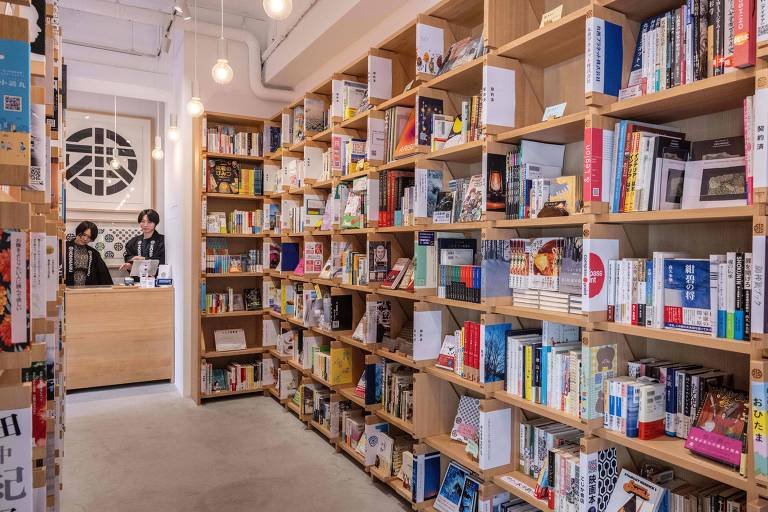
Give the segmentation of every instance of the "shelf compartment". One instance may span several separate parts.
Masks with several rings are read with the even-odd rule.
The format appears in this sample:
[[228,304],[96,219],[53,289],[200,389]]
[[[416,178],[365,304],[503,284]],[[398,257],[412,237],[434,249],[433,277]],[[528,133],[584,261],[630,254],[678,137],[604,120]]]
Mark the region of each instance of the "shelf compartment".
[[485,149],[485,141],[481,139],[469,142],[430,153],[425,157],[429,160],[461,163],[481,163],[483,157],[483,153]]
[[598,0],[601,5],[624,14],[629,18],[636,21],[642,21],[653,15],[663,13],[678,8],[681,4],[680,0],[655,0],[651,1],[647,0]]
[[377,416],[388,423],[395,426],[399,429],[411,435],[411,436],[415,436],[415,432],[413,423],[396,417],[393,415],[387,412],[382,408],[379,408],[374,411]]
[[222,351],[212,351],[202,352],[200,355],[201,358],[209,359],[220,358],[234,357],[258,354],[268,352],[268,349],[264,347],[252,347],[240,350]]
[[343,334],[338,334],[334,337],[339,341],[350,346],[357,348],[364,351],[368,353],[374,353],[377,346],[376,344],[367,344],[362,342],[358,340],[353,339],[351,335]]
[[244,278],[263,277],[265,274],[262,272],[231,272],[227,273],[205,273],[204,276],[207,279],[215,279],[238,278]]
[[314,420],[310,420],[310,425],[314,428],[324,436],[330,441],[336,439],[332,435],[331,431],[327,428],[318,422]]
[[590,324],[587,317],[585,315],[560,312],[509,305],[504,306],[494,306],[494,313],[536,320],[557,322],[582,327],[588,327]]
[[210,318],[233,317],[239,317],[260,316],[263,314],[263,310],[258,310],[256,311],[237,311],[217,313],[201,313],[201,318]]
[[569,415],[555,409],[533,402],[524,399],[515,395],[502,390],[495,392],[493,396],[500,401],[549,419],[578,429],[584,432],[588,427],[587,423],[582,422],[580,418]]
[[493,478],[493,482],[498,486],[530,504],[545,512],[555,512],[548,507],[546,501],[540,500],[533,495],[533,490],[535,490],[537,483],[533,478],[519,471],[515,471],[501,475],[497,475]]
[[340,440],[338,443],[339,448],[346,453],[358,463],[363,466],[365,466],[365,459],[363,455],[353,448],[349,446],[344,442]]
[[458,375],[452,371],[446,370],[434,366],[430,366],[423,369],[428,374],[434,376],[440,379],[459,386],[488,398],[492,397],[495,392],[503,388],[503,382],[496,382],[484,384],[466,379]]
[[388,360],[396,362],[415,369],[422,369],[435,364],[435,360],[431,360],[415,361],[410,357],[399,352],[392,352],[384,348],[380,348],[375,351],[375,354]]
[[235,200],[246,200],[248,201],[261,200],[265,197],[262,195],[234,194],[221,193],[211,192],[203,192],[202,195],[210,199]]
[[202,154],[203,158],[215,158],[235,160],[246,162],[260,162],[264,160],[264,157],[253,156],[232,154],[203,151]]
[[335,391],[344,398],[352,402],[361,408],[367,411],[373,411],[382,406],[379,404],[366,405],[364,399],[360,397],[355,394],[355,386],[348,386],[346,387],[338,387]]
[[339,126],[344,129],[351,129],[363,131],[367,131],[367,119],[371,110],[369,109],[341,122]]
[[586,21],[588,15],[592,14],[592,5],[579,9],[564,16],[559,20],[544,27],[537,29],[502,46],[498,49],[497,54],[504,57],[514,58],[524,63],[532,63],[539,67],[546,67],[575,57],[584,53],[585,43]]
[[506,143],[518,143],[523,140],[529,140],[547,143],[554,143],[565,144],[582,141],[584,137],[585,121],[586,114],[583,112],[576,112],[559,118],[542,121],[537,123],[503,132],[497,136],[497,142]]
[[754,68],[740,69],[730,73],[705,79],[651,94],[612,103],[600,110],[600,114],[616,118],[661,123],[704,115],[742,107],[744,97],[754,93],[755,85],[755,75]]
[[260,387],[255,389],[232,391],[223,391],[212,393],[207,394],[205,393],[201,393],[200,398],[203,399],[208,399],[222,397],[227,396],[231,396],[251,394],[260,393],[264,391],[267,387]]
[[528,228],[549,228],[572,227],[579,227],[585,224],[593,223],[599,221],[598,216],[591,214],[576,214],[568,216],[522,219],[500,220],[495,221],[495,228],[508,228],[521,229]]
[[642,440],[635,438],[628,438],[621,434],[600,428],[594,434],[606,440],[639,452],[647,456],[653,457],[673,465],[681,467],[707,477],[717,482],[726,484],[742,490],[747,490],[748,482],[746,478],[741,476],[738,472],[718,463],[696,456],[683,447],[686,440],[664,436],[650,440]]
[[483,68],[487,59],[484,55],[475,59],[432,79],[425,84],[425,86],[431,88],[469,96],[476,94],[482,89],[483,83]]
[[682,223],[727,222],[737,220],[751,220],[755,216],[764,216],[766,212],[766,205],[745,206],[714,208],[692,209],[686,210],[682,209],[640,212],[616,213],[601,215],[596,222],[607,223],[626,223],[649,224]]
[[423,300],[436,304],[440,304],[452,307],[467,309],[490,313],[493,306],[489,304],[478,303],[442,298],[435,296],[428,296]]
[[698,347],[744,354],[760,353],[762,346],[761,342],[740,341],[731,339],[715,338],[708,335],[672,329],[662,329],[605,321],[607,322],[597,322],[594,326],[598,329],[610,332],[671,342]]

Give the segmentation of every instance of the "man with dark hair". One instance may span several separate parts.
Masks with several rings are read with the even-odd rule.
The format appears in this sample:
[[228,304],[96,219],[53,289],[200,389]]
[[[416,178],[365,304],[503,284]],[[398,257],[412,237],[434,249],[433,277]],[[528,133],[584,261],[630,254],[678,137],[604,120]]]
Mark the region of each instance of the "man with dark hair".
[[69,286],[111,285],[113,282],[108,269],[99,252],[87,245],[98,237],[98,228],[93,222],[83,221],[76,227],[74,240],[66,242],[66,274],[65,283]]
[[132,238],[126,243],[125,264],[121,266],[121,270],[130,270],[133,261],[139,260],[150,259],[159,260],[159,264],[165,264],[165,257],[164,236],[156,231],[156,227],[160,222],[159,214],[154,209],[145,209],[138,214],[138,222],[142,233]]

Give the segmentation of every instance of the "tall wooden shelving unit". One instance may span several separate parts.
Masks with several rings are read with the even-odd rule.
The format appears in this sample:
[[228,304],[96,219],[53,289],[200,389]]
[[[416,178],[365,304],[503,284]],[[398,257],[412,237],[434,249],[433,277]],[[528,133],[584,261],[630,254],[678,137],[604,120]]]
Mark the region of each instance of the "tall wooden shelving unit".
[[[207,203],[207,211],[257,210],[263,207],[263,196],[207,192],[202,185],[205,162],[207,158],[230,160],[263,167],[264,157],[206,152],[202,139],[203,120],[210,127],[217,125],[235,126],[236,130],[259,132],[263,130],[265,120],[252,117],[206,112],[201,119],[196,120],[193,132],[193,145],[195,154],[194,211],[195,238],[198,250],[193,253],[193,282],[196,286],[197,306],[195,311],[197,316],[196,328],[192,338],[198,341],[193,344],[193,360],[198,363],[197,376],[200,372],[199,364],[204,360],[212,364],[216,368],[225,368],[229,363],[238,362],[245,363],[253,361],[266,351],[261,345],[262,316],[264,311],[238,311],[209,314],[205,313],[201,304],[201,285],[205,283],[206,291],[222,292],[228,287],[234,288],[236,293],[242,293],[244,288],[256,288],[261,291],[263,273],[246,271],[229,273],[206,273],[202,260],[202,247],[212,240],[225,242],[232,254],[245,253],[250,249],[262,249],[262,234],[207,233],[201,221],[203,201]],[[245,329],[246,349],[236,351],[216,352],[213,335],[214,329],[226,329],[239,328]],[[199,405],[204,400],[225,396],[252,394],[265,391],[264,387],[238,391],[221,391],[210,393],[203,393],[200,378],[193,378],[193,397]]]
[[[444,0],[425,13],[416,14],[413,21],[306,94],[331,96],[331,79],[367,80],[367,55],[384,56],[393,60],[393,85],[415,80],[415,86],[404,93],[394,85],[391,98],[371,99],[374,108],[347,120],[331,118],[331,127],[279,152],[301,153],[307,144],[327,144],[334,132],[366,137],[368,119],[395,105],[415,106],[416,95],[433,95],[452,103],[458,95],[478,94],[483,87],[483,66],[490,65],[516,70],[516,111],[514,126],[488,126],[486,138],[447,149],[377,165],[364,171],[273,194],[272,198],[328,190],[339,180],[348,181],[363,175],[373,179],[381,169],[413,169],[422,157],[460,177],[475,173],[488,146],[529,140],[566,144],[564,173],[583,176],[585,128],[611,128],[620,119],[670,123],[682,129],[692,141],[743,134],[742,100],[759,88],[768,87],[768,47],[758,47],[757,66],[628,100],[584,92],[586,21],[595,16],[623,26],[624,79],[642,19],[683,5],[682,0],[537,0],[516,2],[500,0]],[[664,437],[648,441],[631,439],[604,429],[601,422],[587,422],[508,394],[501,385],[478,384],[434,367],[434,361],[415,361],[405,355],[353,340],[350,332],[325,331],[273,312],[281,320],[352,348],[359,358],[371,363],[382,358],[414,368],[414,422],[403,422],[354,396],[354,383],[331,387],[336,396],[349,400],[413,438],[421,450],[428,446],[474,471],[484,479],[483,494],[502,488],[546,511],[548,507],[523,489],[536,487],[534,481],[517,470],[518,451],[517,428],[521,419],[542,416],[584,431],[580,451],[587,454],[611,445],[617,447],[620,459],[630,468],[644,455],[674,466],[677,475],[693,482],[709,479],[747,491],[750,512],[768,511],[768,480],[756,477],[752,460],[751,432],[746,476],[689,453],[681,439]],[[350,239],[360,248],[369,240],[390,239],[406,257],[413,257],[413,242],[416,231],[463,231],[475,238],[497,239],[517,237],[579,235],[620,240],[620,257],[649,257],[653,251],[687,250],[695,257],[752,247],[752,236],[764,235],[768,219],[765,190],[755,190],[755,204],[743,207],[610,214],[605,203],[586,202],[583,213],[557,218],[506,220],[486,216],[482,222],[377,228],[374,222],[361,229],[290,233],[291,240],[300,237],[325,240],[328,248],[332,239]],[[584,346],[614,344],[620,348],[619,369],[622,375],[627,360],[647,356],[702,364],[734,373],[736,388],[749,390],[750,378],[768,380],[764,359],[766,344],[764,333],[753,333],[749,343],[666,329],[655,329],[607,322],[605,314],[566,314],[504,304],[475,304],[371,286],[347,285],[311,276],[283,275],[272,270],[270,278],[305,282],[354,295],[356,305],[373,295],[389,299],[402,320],[391,328],[393,336],[418,307],[443,308],[455,322],[503,318],[527,327],[544,320],[581,326]],[[510,464],[483,470],[448,436],[460,389],[484,400],[485,407],[511,408],[513,445]],[[445,28],[453,39],[482,34],[488,54],[436,78],[415,73],[415,38],[417,22]],[[568,102],[563,118],[540,121],[545,106]],[[375,467],[366,467],[373,477],[391,486],[399,494],[409,499],[399,480],[381,475]],[[563,3],[563,18],[542,28],[538,27],[543,13]],[[329,432],[303,416],[301,420],[329,438]],[[365,467],[364,461],[336,439],[335,443]],[[271,353],[293,367],[289,356]],[[327,385],[305,370],[305,378]],[[428,502],[414,508],[432,508]],[[357,306],[353,326],[360,317]]]
[[[33,312],[29,295],[26,299],[26,340],[21,351],[0,351],[0,415],[6,423],[13,413],[23,417],[29,409],[30,418],[41,414],[45,419],[44,440],[35,444],[32,420],[20,420],[20,428],[14,436],[13,429],[5,435],[4,457],[0,462],[0,471],[15,475],[0,499],[0,508],[16,506],[31,510],[60,510],[61,503],[65,402],[66,391],[64,354],[66,335],[64,274],[61,265],[65,243],[64,159],[66,72],[62,50],[62,35],[54,5],[45,5],[44,27],[46,42],[44,55],[31,59],[29,80],[30,104],[24,106],[32,114],[31,106],[41,108],[33,113],[42,116],[29,122],[33,131],[37,123],[44,123],[45,139],[33,141],[49,148],[39,165],[40,177],[46,181],[45,190],[33,190],[28,187],[32,178],[31,157],[25,165],[7,165],[7,161],[0,163],[0,229],[20,233],[29,251],[35,237],[44,268],[37,267],[36,279],[29,273],[25,276],[27,293],[44,294],[37,313]],[[2,38],[27,40],[28,21],[18,5],[30,5],[29,0],[9,3],[0,18]],[[23,460],[26,449],[21,447],[22,442],[32,443],[31,460]],[[24,374],[30,370],[39,376],[29,382]],[[27,266],[33,264],[28,251],[25,256]],[[15,498],[9,497],[21,489],[25,492]],[[11,274],[7,257],[5,272]],[[11,275],[11,290],[16,285]],[[3,303],[8,300],[3,289]]]

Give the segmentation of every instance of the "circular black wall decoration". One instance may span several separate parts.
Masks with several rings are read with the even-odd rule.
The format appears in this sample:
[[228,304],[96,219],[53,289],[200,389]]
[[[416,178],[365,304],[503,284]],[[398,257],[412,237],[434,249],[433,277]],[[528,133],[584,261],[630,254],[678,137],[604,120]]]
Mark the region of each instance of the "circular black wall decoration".
[[[66,145],[66,178],[69,184],[85,194],[96,196],[108,196],[126,189],[136,176],[138,168],[138,162],[135,151],[125,138],[111,130],[99,127],[92,127],[79,130],[68,137]],[[117,145],[119,155],[123,164],[127,163],[127,167],[121,166],[116,170],[110,166],[112,147]]]

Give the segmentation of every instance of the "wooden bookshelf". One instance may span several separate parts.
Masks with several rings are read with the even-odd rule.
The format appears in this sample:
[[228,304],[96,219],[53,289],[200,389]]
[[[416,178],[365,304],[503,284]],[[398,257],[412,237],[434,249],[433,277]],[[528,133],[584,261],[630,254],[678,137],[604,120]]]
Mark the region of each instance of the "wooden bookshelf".
[[[413,156],[376,164],[362,172],[355,172],[272,194],[275,200],[332,188],[339,183],[367,177],[374,180],[380,171],[424,169],[426,164],[448,170],[450,178],[476,175],[489,148],[528,140],[565,145],[566,174],[583,176],[585,130],[592,127],[612,130],[618,120],[673,124],[697,140],[739,135],[739,127],[727,113],[742,107],[744,96],[767,84],[768,45],[758,49],[758,65],[628,100],[584,91],[586,21],[593,16],[620,25],[623,31],[623,68],[621,85],[625,87],[640,21],[680,6],[681,0],[575,0],[564,3],[562,18],[540,27],[541,16],[558,3],[514,2],[502,0],[441,0],[371,49],[360,49],[361,55],[309,92],[329,96],[336,76],[367,83],[369,55],[393,59],[393,85],[390,97],[376,98],[371,109],[347,119],[332,119],[334,125],[296,145],[282,148],[268,158],[276,159],[305,149],[310,142],[330,143],[334,132],[364,138],[370,122],[394,106],[415,107],[419,96],[444,98],[446,113],[454,114],[464,98],[482,92],[488,64],[515,71],[515,81],[503,93],[516,95],[515,122],[503,127],[487,127],[484,138],[432,152],[426,147]],[[548,512],[547,504],[531,494],[537,482],[517,469],[518,446],[512,450],[511,465],[482,471],[461,443],[451,440],[441,423],[454,417],[456,397],[465,394],[501,403],[512,411],[511,436],[516,438],[521,420],[541,416],[585,432],[581,451],[614,446],[630,458],[652,457],[697,480],[708,479],[748,491],[749,512],[768,512],[768,479],[754,476],[751,450],[748,454],[748,475],[744,477],[724,466],[692,455],[682,440],[664,437],[648,441],[631,439],[580,419],[505,392],[503,382],[484,384],[436,367],[434,360],[414,361],[411,356],[353,340],[351,330],[331,331],[310,326],[309,331],[341,343],[366,360],[395,362],[415,370],[414,421],[406,422],[354,395],[356,383],[334,386],[338,395],[463,465],[480,475],[484,480]],[[475,239],[576,235],[619,238],[621,257],[648,257],[655,251],[690,249],[698,257],[732,242],[732,250],[745,250],[768,221],[767,193],[755,190],[755,205],[737,207],[621,213],[610,213],[605,203],[586,203],[583,212],[562,217],[508,220],[486,211],[480,222],[439,224],[417,218],[412,225],[381,227],[372,222],[359,229],[308,230],[303,233],[261,234],[240,241],[258,244],[264,236],[297,240],[315,237],[329,243],[340,239],[352,241],[356,252],[363,252],[367,242],[392,237],[404,257],[413,257],[412,246],[419,231],[463,232]],[[544,321],[580,326],[583,339],[609,337],[621,347],[619,375],[626,375],[626,360],[650,356],[695,363],[732,372],[741,388],[749,387],[749,362],[762,361],[767,347],[764,334],[754,333],[751,341],[735,341],[671,329],[660,329],[607,322],[603,313],[575,314],[516,306],[510,301],[473,303],[437,297],[434,290],[419,293],[377,286],[345,284],[315,276],[299,277],[277,272],[265,272],[271,277],[342,290],[362,300],[373,295],[390,301],[393,310],[402,310],[400,321],[411,320],[418,306],[441,307],[454,324],[444,335],[466,320],[476,321],[484,315],[501,315],[518,326],[537,326]],[[446,43],[481,33],[489,52],[439,76],[416,72],[416,26],[423,21],[447,29]],[[408,500],[409,495],[398,479],[383,475],[373,466],[370,474]],[[562,103],[567,104],[562,117],[541,121],[544,108]],[[339,441],[338,448],[364,466],[363,456]],[[205,194],[211,201],[259,200],[259,198],[226,198]],[[209,282],[237,277],[205,275]],[[267,353],[291,364],[287,357],[271,350]],[[331,383],[312,375],[313,380],[329,387]],[[275,312],[274,317],[301,325]],[[403,85],[414,80],[407,91]],[[420,507],[429,511],[431,503]]]
[[[193,360],[198,367],[193,372],[192,398],[199,404],[206,400],[227,396],[251,395],[266,390],[263,386],[253,390],[229,392],[203,393],[199,376],[199,365],[202,359],[216,368],[225,368],[228,363],[252,363],[269,354],[268,348],[262,346],[262,319],[265,311],[231,311],[216,313],[206,313],[199,303],[201,299],[199,292],[193,294],[198,318],[193,327],[190,338],[199,341],[192,344]],[[219,153],[207,151],[202,126],[211,127],[224,125],[234,127],[236,131],[262,131],[269,120],[245,116],[211,112],[206,112],[201,118],[194,120],[193,141],[194,163],[194,185],[193,218],[202,219],[202,202],[206,202],[207,211],[260,210],[264,199],[262,195],[229,194],[208,192],[202,186],[203,161],[209,158],[228,159],[263,168],[263,162],[268,158]],[[240,272],[220,273],[199,272],[195,284],[199,289],[204,285],[207,293],[225,291],[229,286],[242,295],[244,288],[257,288],[261,291],[264,272]],[[218,244],[226,244],[233,255],[247,253],[249,249],[262,249],[264,234],[208,233],[203,225],[195,242],[196,246],[214,241]],[[214,330],[240,328],[245,331],[246,349],[218,353],[215,349],[213,337]],[[201,268],[200,250],[192,252],[192,268]]]

